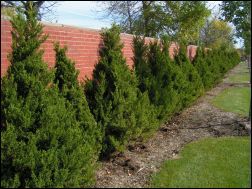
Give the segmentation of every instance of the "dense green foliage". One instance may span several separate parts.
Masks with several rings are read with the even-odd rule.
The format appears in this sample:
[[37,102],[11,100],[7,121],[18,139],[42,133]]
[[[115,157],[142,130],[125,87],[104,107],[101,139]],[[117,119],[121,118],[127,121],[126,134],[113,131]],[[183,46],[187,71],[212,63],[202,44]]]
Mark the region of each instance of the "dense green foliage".
[[[56,43],[55,46],[56,59],[55,70],[55,75],[54,82],[58,87],[60,92],[66,100],[70,102],[73,107],[75,112],[75,116],[82,130],[82,139],[87,146],[88,146],[89,150],[85,157],[86,161],[86,166],[90,174],[94,172],[94,165],[98,157],[100,151],[101,145],[101,132],[97,125],[97,124],[90,110],[81,86],[79,83],[78,78],[79,71],[75,69],[75,63],[70,59],[66,55],[67,47],[60,48],[59,43]],[[92,178],[92,175],[89,175],[89,179]]]
[[151,81],[149,79],[148,81],[150,74],[151,76],[151,70],[149,65],[147,61],[148,46],[145,43],[144,39],[138,36],[137,36],[133,38],[133,51],[134,55],[133,59],[134,63],[134,69],[136,74],[138,78],[138,88],[142,91],[140,92],[144,92],[148,90],[148,87]]
[[174,114],[195,101],[203,92],[203,85],[207,90],[215,85],[224,75],[228,70],[238,63],[239,57],[235,51],[223,47],[205,52],[199,49],[196,59],[191,64],[186,56],[185,47],[181,46],[179,51],[174,60],[170,59],[168,51],[169,44],[166,38],[160,41],[151,42],[148,46],[140,37],[135,37],[133,42],[134,52],[134,71],[129,70],[122,52],[123,45],[120,41],[120,29],[115,25],[110,29],[103,30],[101,34],[104,45],[100,53],[100,60],[95,66],[92,79],[88,79],[82,89],[78,81],[78,73],[73,62],[66,55],[66,48],[60,48],[59,44],[55,44],[56,60],[55,68],[49,71],[47,63],[42,60],[43,51],[39,48],[48,36],[42,34],[42,25],[36,20],[37,14],[31,1],[25,11],[14,16],[11,21],[13,29],[12,34],[12,52],[9,57],[11,64],[6,75],[1,80],[1,116],[1,187],[88,187],[94,183],[94,170],[98,156],[103,157],[115,151],[123,151],[128,144],[144,140],[150,136],[164,120],[168,119]]
[[157,116],[160,121],[161,122],[169,118],[170,116],[188,106],[192,103],[207,90],[211,88],[221,80],[226,72],[235,66],[239,61],[239,55],[234,49],[230,49],[223,45],[217,49],[206,49],[203,51],[201,46],[197,50],[197,54],[194,60],[190,62],[186,54],[186,47],[182,44],[172,61],[169,57],[169,44],[167,38],[165,37],[158,42],[151,42],[147,45],[142,37],[136,36],[133,40],[134,59],[133,57],[135,72],[139,81],[138,88],[143,92],[148,92],[150,101],[154,105],[157,112]]
[[200,36],[201,44],[209,48],[219,48],[222,44],[226,44],[228,48],[234,48],[234,33],[232,28],[227,22],[214,18],[216,19],[208,20],[206,21],[205,26],[201,28]]
[[122,54],[122,48],[123,46],[120,41],[120,31],[118,27],[114,25],[111,29],[103,31],[101,35],[104,43],[104,46],[100,53],[101,57],[93,72],[93,79],[86,82],[85,91],[90,108],[103,133],[103,142],[102,153],[103,155],[108,154],[116,150],[122,151],[127,143],[132,139],[137,139],[145,132],[155,129],[156,125],[155,113],[146,96],[146,94],[142,94],[137,87],[138,82],[134,74],[132,74],[126,64],[126,61]]
[[161,45],[156,42],[149,44],[148,61],[149,62],[147,62],[149,66],[151,71],[148,79],[146,80],[150,80],[150,84],[148,90],[150,101],[155,105],[158,110],[158,117],[161,121],[171,115],[179,99],[178,98],[177,91],[174,90],[173,85],[172,78],[174,71],[171,65],[171,62],[168,55],[163,51],[161,49]]
[[94,118],[89,108],[86,98],[78,81],[78,77],[79,71],[75,69],[75,63],[68,58],[67,59],[66,53],[67,47],[61,48],[59,47],[59,43],[56,43],[55,46],[56,57],[55,72],[55,76],[54,81],[58,86],[61,93],[73,106],[75,110],[76,119],[80,122],[80,125],[83,130],[83,137],[84,141],[90,144],[94,151],[94,155],[98,153],[100,149],[101,136],[100,131]]
[[163,119],[165,114],[169,114],[174,107],[176,97],[175,92],[172,88],[171,78],[171,74],[172,70],[171,69],[169,57],[167,56],[161,51],[160,46],[156,41],[150,44],[149,46],[145,45],[144,39],[136,36],[133,40],[134,62],[134,69],[139,81],[139,85],[138,86],[141,92],[147,92],[149,96],[151,102],[157,110],[157,117],[161,120]]
[[182,103],[182,108],[186,107],[187,106],[191,103],[195,101],[197,98],[203,94],[203,85],[200,76],[197,71],[187,57],[186,52],[186,47],[182,45],[181,45],[178,53],[175,57],[174,60],[175,64],[177,64],[181,70],[184,76],[184,82],[181,83],[182,91],[181,97]]
[[42,33],[42,26],[36,19],[36,13],[31,2],[25,12],[14,17],[11,22],[13,27],[12,36],[12,54],[10,54],[10,65],[7,75],[2,78],[1,83],[1,183],[1,187],[19,187],[23,188],[28,187],[72,187],[89,186],[93,184],[94,178],[92,157],[93,146],[90,146],[83,136],[83,132],[80,126],[80,121],[76,120],[76,113],[75,108],[61,95],[57,86],[52,83],[53,79],[53,72],[49,72],[47,65],[42,59],[43,51],[39,50],[40,45],[45,41],[46,37]]
[[143,92],[147,91],[151,102],[156,108],[158,112],[158,117],[160,121],[168,118],[174,113],[179,111],[183,108],[187,106],[203,93],[203,87],[201,79],[197,71],[194,67],[189,61],[185,54],[185,50],[181,49],[173,62],[170,58],[168,51],[169,44],[166,37],[158,45],[158,42],[150,43],[148,46],[144,44],[144,40],[139,37],[135,37],[133,41],[134,46],[134,50],[135,56],[134,55],[135,69],[136,73],[139,80],[139,89]]
[[108,16],[112,16],[115,22],[121,26],[123,32],[132,34],[141,35],[149,37],[158,37],[162,35],[168,34],[171,40],[178,41],[184,41],[196,43],[199,37],[199,29],[204,25],[205,21],[210,14],[210,11],[207,7],[206,2],[202,1],[105,1],[101,3],[97,2],[104,7],[104,11]]
[[199,74],[202,80],[204,86],[206,90],[210,89],[222,79],[225,73],[239,63],[240,59],[238,52],[232,49],[226,49],[225,45],[220,47],[221,48],[204,50],[200,46],[197,50],[196,58],[192,61]]
[[222,16],[224,16],[225,20],[229,22],[233,23],[236,29],[236,36],[242,38],[244,41],[244,45],[246,54],[249,55],[251,54],[251,1],[222,1],[221,8],[222,12]]

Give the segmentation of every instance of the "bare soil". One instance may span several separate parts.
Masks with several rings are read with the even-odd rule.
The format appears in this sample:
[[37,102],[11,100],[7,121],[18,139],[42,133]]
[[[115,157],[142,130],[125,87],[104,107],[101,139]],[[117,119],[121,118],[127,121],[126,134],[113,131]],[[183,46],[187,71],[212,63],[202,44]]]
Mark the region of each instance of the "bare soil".
[[[161,165],[165,160],[177,158],[180,151],[184,145],[193,141],[207,137],[238,136],[242,136],[249,135],[248,131],[245,126],[249,124],[247,117],[242,117],[236,114],[220,110],[211,105],[209,101],[226,88],[234,86],[250,86],[250,84],[228,83],[224,79],[222,83],[219,84],[213,89],[200,98],[190,107],[181,112],[179,115],[175,115],[170,121],[162,125],[160,129],[145,143],[138,143],[133,146],[129,146],[125,152],[116,154],[108,160],[100,162],[100,166],[96,174],[97,183],[94,187],[105,188],[132,188],[149,187],[151,175],[159,170]],[[238,69],[239,65],[231,71],[226,76],[235,74]]]

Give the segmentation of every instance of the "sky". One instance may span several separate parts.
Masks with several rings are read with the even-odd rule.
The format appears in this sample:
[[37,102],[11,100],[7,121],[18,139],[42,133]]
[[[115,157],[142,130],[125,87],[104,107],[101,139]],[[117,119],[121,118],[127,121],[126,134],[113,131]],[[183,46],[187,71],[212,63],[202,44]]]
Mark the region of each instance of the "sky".
[[[53,11],[54,15],[52,16],[51,17],[50,22],[55,23],[69,25],[82,27],[96,29],[100,29],[104,27],[110,27],[112,23],[112,19],[104,17],[104,12],[101,11],[102,7],[101,2],[95,1],[58,1],[57,5],[54,7]],[[210,9],[213,8],[213,10],[218,12],[218,5],[222,2],[220,1],[209,1],[208,0],[207,5]],[[242,41],[240,40],[236,46],[237,47],[241,47],[242,45]],[[43,21],[47,21],[49,20],[45,20]]]
[[103,14],[101,11],[101,4],[96,1],[59,1],[54,9],[53,8],[55,17],[52,22],[54,23],[56,22],[60,24],[70,25],[95,29],[100,29],[103,27],[110,27],[112,21],[106,18],[104,18]]

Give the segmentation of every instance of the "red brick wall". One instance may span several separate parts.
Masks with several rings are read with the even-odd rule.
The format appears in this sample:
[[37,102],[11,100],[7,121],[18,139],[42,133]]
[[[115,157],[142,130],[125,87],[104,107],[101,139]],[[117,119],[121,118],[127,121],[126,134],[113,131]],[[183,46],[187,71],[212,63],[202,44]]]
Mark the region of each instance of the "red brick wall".
[[[98,30],[82,28],[75,27],[56,24],[43,23],[44,27],[44,33],[49,34],[49,36],[45,43],[41,46],[44,50],[44,60],[48,63],[49,67],[53,67],[55,63],[55,54],[53,48],[53,42],[58,41],[60,42],[60,45],[67,45],[68,49],[67,54],[71,59],[75,61],[76,68],[80,70],[79,79],[83,79],[86,76],[90,78],[95,65],[98,61],[99,55],[99,50],[102,45],[102,41]],[[11,25],[9,21],[1,18],[1,76],[6,73],[9,64],[7,56],[11,51]],[[133,64],[132,57],[133,57],[132,44],[133,35],[121,33],[121,39],[124,44],[123,53],[125,57],[130,68],[132,68]],[[189,58],[191,59],[195,56],[196,52],[196,48],[188,46],[187,51]],[[174,42],[170,47],[169,53],[172,58],[177,47]],[[154,40],[153,38],[146,38],[147,43]]]
[[11,35],[11,26],[9,22],[1,18],[1,77],[5,72],[6,74],[7,69],[9,64],[7,58],[8,53],[11,51],[11,40],[12,42]]
[[197,50],[197,46],[193,45],[189,45],[188,47],[187,45],[187,55],[192,62],[193,59],[196,55]]

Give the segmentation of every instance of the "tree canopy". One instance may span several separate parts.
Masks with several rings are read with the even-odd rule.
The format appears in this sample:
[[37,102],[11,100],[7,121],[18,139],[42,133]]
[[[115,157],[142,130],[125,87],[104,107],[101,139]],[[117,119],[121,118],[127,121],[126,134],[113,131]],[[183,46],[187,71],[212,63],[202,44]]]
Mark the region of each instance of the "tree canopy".
[[232,27],[228,25],[228,23],[224,21],[216,19],[214,19],[210,21],[207,21],[205,25],[201,30],[200,39],[203,45],[210,48],[218,48],[222,45],[224,44],[228,47],[233,48],[234,40],[234,33]]
[[[44,18],[47,20],[51,20],[53,15],[54,14],[53,9],[56,5],[59,2],[55,1],[32,1],[34,6],[34,8],[37,13],[37,19],[40,20],[43,18]],[[27,10],[29,5],[29,1],[1,1],[1,13],[3,9],[7,16],[11,14],[11,15],[15,13],[17,8],[23,10]]]
[[164,34],[168,34],[172,40],[180,40],[188,42],[194,42],[194,43],[198,40],[200,28],[204,25],[206,18],[210,15],[210,11],[206,8],[206,3],[202,1],[136,1],[107,1],[102,4],[106,13],[106,16],[111,15],[115,22],[121,26],[123,32],[151,37],[158,37]]
[[223,12],[222,15],[226,21],[233,23],[236,28],[236,33],[237,37],[244,39],[244,43],[245,49],[247,54],[251,54],[251,1],[223,1],[221,5],[221,8]]

